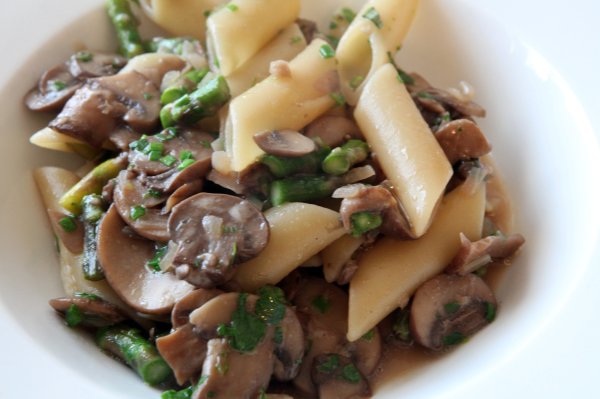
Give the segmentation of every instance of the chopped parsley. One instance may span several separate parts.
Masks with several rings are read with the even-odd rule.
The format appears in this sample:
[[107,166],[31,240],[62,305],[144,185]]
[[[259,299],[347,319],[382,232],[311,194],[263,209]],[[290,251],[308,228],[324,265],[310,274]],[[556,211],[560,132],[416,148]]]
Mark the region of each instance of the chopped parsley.
[[375,334],[375,329],[371,329],[360,338],[367,341],[371,341],[373,338]]
[[335,21],[331,21],[329,25],[329,29],[332,30],[334,30],[338,28],[338,25]]
[[330,97],[334,100],[337,106],[344,106],[346,103],[346,101],[344,97],[341,93],[333,92],[335,93],[330,93]]
[[150,268],[152,270],[158,272],[162,271],[160,265],[160,263],[165,254],[167,249],[167,245],[157,245],[155,249],[155,254],[151,260],[147,261],[146,266]]
[[485,314],[485,318],[488,322],[492,322],[495,319],[496,315],[496,308],[494,304],[490,302],[485,302],[486,310]]
[[329,299],[322,295],[318,295],[312,300],[311,305],[322,314],[326,313],[329,309],[331,307],[331,303]]
[[324,373],[328,373],[328,374],[333,372],[339,367],[340,363],[339,355],[335,354],[332,354],[328,355],[326,360],[321,362],[317,367],[317,371]]
[[458,332],[452,332],[444,337],[442,343],[446,346],[451,346],[463,343],[466,339],[466,338],[462,333]]
[[460,304],[456,302],[449,302],[444,305],[444,309],[447,314],[452,314],[457,312],[460,308]]
[[337,47],[339,43],[340,39],[337,37],[333,35],[326,35],[326,39],[335,47]]
[[135,205],[130,208],[130,215],[129,215],[132,220],[137,220],[144,216],[146,213],[146,209],[144,206],[140,205]]
[[67,86],[68,85],[64,82],[60,80],[54,80],[50,81],[51,90],[56,91],[60,91],[64,90]]
[[78,61],[83,62],[89,62],[93,60],[93,54],[87,51],[81,51],[77,53],[76,53],[75,57]]
[[347,7],[345,7],[341,9],[340,13],[345,20],[349,23],[351,23],[354,19],[356,17],[356,13],[351,9]]
[[72,232],[76,230],[77,229],[77,225],[76,220],[74,216],[65,216],[58,221],[58,223],[65,232]]
[[150,188],[144,193],[143,198],[160,198],[163,194],[161,191],[153,188]]
[[239,7],[236,5],[232,3],[228,4],[226,6],[227,10],[228,8],[231,12],[235,12],[239,10]]
[[241,352],[252,352],[265,336],[267,326],[264,321],[256,315],[251,313],[246,310],[246,305],[248,294],[240,293],[238,300],[238,305],[231,318],[231,322],[227,325],[223,324],[219,325],[217,329],[217,334],[228,339],[229,345],[234,349]]
[[383,28],[383,23],[381,19],[381,17],[377,10],[373,7],[369,7],[366,11],[362,16],[364,18],[369,20],[379,29]]
[[65,318],[66,324],[70,327],[74,327],[78,325],[84,320],[84,316],[83,314],[77,305],[73,304],[71,304],[68,308],[65,313]]
[[342,372],[341,376],[345,381],[356,384],[360,382],[361,378],[361,377],[360,373],[354,364],[351,363],[346,365],[342,368]]
[[319,52],[322,58],[327,59],[331,58],[335,56],[335,51],[329,44],[325,44],[320,47]]
[[161,398],[162,399],[191,399],[193,394],[194,389],[193,385],[178,391],[174,390],[169,390],[162,393]]
[[362,76],[355,76],[350,80],[349,85],[351,89],[356,90],[361,84],[364,80],[364,77]]
[[286,301],[284,293],[280,288],[273,286],[263,286],[258,290],[259,297],[256,302],[255,309],[257,315],[260,319],[269,324],[278,324],[284,317],[286,309],[285,305]]

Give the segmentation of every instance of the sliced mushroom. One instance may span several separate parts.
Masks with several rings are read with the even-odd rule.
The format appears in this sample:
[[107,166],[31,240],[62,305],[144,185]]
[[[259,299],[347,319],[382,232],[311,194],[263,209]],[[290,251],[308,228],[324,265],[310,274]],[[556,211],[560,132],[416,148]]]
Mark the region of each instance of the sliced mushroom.
[[411,332],[416,342],[430,349],[437,350],[464,342],[465,339],[490,323],[495,316],[497,304],[494,294],[482,279],[471,273],[463,276],[442,274],[425,282],[416,292],[414,296],[410,313],[410,326]]
[[249,202],[233,196],[222,194],[199,193],[183,201],[174,207],[169,218],[169,231],[171,239],[177,246],[177,251],[173,261],[178,276],[199,287],[210,288],[224,283],[233,277],[236,264],[253,258],[265,248],[269,237],[269,226],[262,213]]
[[169,314],[175,303],[195,289],[193,286],[184,281],[178,279],[170,273],[165,273],[153,271],[147,266],[147,262],[154,257],[155,243],[128,233],[126,229],[126,224],[121,218],[114,204],[109,209],[99,225],[97,250],[99,259],[108,282],[122,300],[137,311],[144,313],[158,315]]
[[362,139],[362,133],[356,124],[350,119],[343,116],[333,116],[327,115],[318,118],[312,122],[306,127],[305,132],[306,136],[313,139],[318,138],[322,140],[324,145],[332,148],[340,145],[351,138]]
[[207,341],[194,332],[193,326],[188,323],[178,328],[169,334],[156,339],[156,345],[160,354],[169,365],[173,371],[177,382],[180,385],[197,380],[201,373],[207,350]]
[[509,236],[497,235],[488,236],[474,242],[470,241],[464,234],[460,233],[461,247],[456,255],[446,269],[447,273],[463,275],[471,273],[494,260],[507,258],[511,256],[524,244],[525,240],[523,236],[517,233]]
[[346,399],[360,397],[368,397],[372,394],[370,388],[366,379],[355,366],[350,358],[335,353],[333,354],[323,354],[318,356],[313,360],[312,369],[312,378],[314,382],[318,387],[318,395],[319,399]]
[[[400,204],[389,190],[382,185],[374,186],[370,186],[362,184],[356,184],[351,186],[352,190],[346,188],[343,192],[344,198],[340,206],[340,212],[345,229],[349,232],[353,231],[352,220],[352,216],[357,213],[362,212],[373,212],[381,215],[382,225],[377,229],[383,234],[400,238],[410,238],[410,227],[401,210]],[[334,195],[339,196],[339,193]]]
[[[48,215],[50,220],[53,225],[53,231],[55,231],[59,239],[72,254],[80,254],[83,252],[84,240],[84,226],[79,219],[65,214],[56,210],[48,209]],[[74,226],[74,230],[70,231],[61,226],[61,221],[66,220]]]
[[38,83],[37,87],[33,88],[25,97],[25,103],[29,109],[36,111],[57,111],[62,108],[69,98],[71,98],[77,89],[81,87],[82,82],[74,77],[70,72],[67,64],[62,64],[46,71],[41,77]]
[[200,308],[200,307],[213,298],[224,293],[220,290],[216,289],[205,289],[201,288],[193,291],[178,301],[173,308],[171,315],[171,321],[173,328],[178,328],[190,323],[189,316],[195,309]]
[[268,154],[285,157],[297,157],[305,155],[315,151],[317,147],[314,141],[308,137],[296,131],[290,130],[274,130],[257,133],[253,137],[255,143],[264,151]]
[[94,77],[111,75],[117,73],[120,68],[125,65],[125,59],[117,55],[104,54],[82,51],[71,56],[69,60],[46,71],[41,77],[36,88],[31,90],[26,97],[25,101],[27,106],[31,109],[37,111],[59,111],[73,94],[82,86],[84,79]]
[[270,337],[266,337],[257,347],[254,351],[246,353],[237,351],[232,348],[226,339],[216,338],[208,341],[207,354],[202,370],[202,374],[205,378],[204,382],[199,385],[192,395],[192,399],[217,398],[227,398],[252,399],[267,388],[273,368],[273,345],[271,332]]
[[435,136],[448,159],[450,163],[454,165],[457,161],[462,160],[482,157],[491,151],[491,146],[478,126],[472,121],[468,119],[457,119],[444,124],[435,132]]
[[56,311],[64,315],[74,306],[82,317],[81,324],[86,326],[99,327],[116,324],[127,319],[127,316],[118,308],[114,305],[98,297],[90,295],[76,295],[73,297],[66,297],[53,299],[48,302]]
[[116,184],[113,193],[114,206],[124,221],[138,234],[150,240],[165,242],[169,240],[170,236],[168,228],[168,219],[169,215],[162,213],[160,209],[152,208],[155,205],[153,197],[146,195],[149,191],[135,175],[130,170],[125,170],[120,172],[116,179]]
[[346,338],[348,306],[348,295],[340,288],[321,279],[311,277],[293,281],[285,288],[300,317],[308,319],[303,323],[307,340],[311,343],[300,368],[299,374],[294,380],[294,385],[308,394],[315,395],[319,389],[315,384],[312,378],[313,370],[312,365],[314,359],[321,355],[328,354],[336,354],[349,358],[362,375],[368,376],[373,373],[380,359],[381,353],[381,339],[377,328],[371,331],[368,335],[355,342],[348,342]]
[[120,123],[125,123],[136,131],[145,132],[150,131],[157,126],[160,109],[159,91],[156,85],[139,73],[132,71],[126,73],[90,79],[68,100],[60,114],[50,122],[49,127],[57,131],[74,137],[86,142],[99,148]]
[[164,208],[164,212],[170,212],[173,207],[185,199],[194,195],[201,192],[203,188],[204,184],[204,180],[196,180],[186,183],[177,188],[168,198]]

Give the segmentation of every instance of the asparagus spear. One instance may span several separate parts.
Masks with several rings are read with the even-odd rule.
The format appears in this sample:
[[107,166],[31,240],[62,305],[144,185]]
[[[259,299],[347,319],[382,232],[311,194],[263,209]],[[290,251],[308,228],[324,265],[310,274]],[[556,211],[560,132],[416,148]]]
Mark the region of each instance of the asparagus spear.
[[262,155],[260,162],[267,166],[273,175],[279,178],[298,173],[316,173],[320,171],[321,163],[329,153],[329,149],[325,147],[321,147],[315,151],[300,157],[284,157],[268,154]]
[[174,84],[166,88],[161,95],[161,103],[165,105],[175,101],[194,90],[200,82],[208,73],[208,68],[203,68],[199,69],[194,69],[184,74],[174,82]]
[[130,58],[145,52],[141,37],[137,28],[138,22],[131,10],[128,0],[107,0],[107,9],[109,17],[115,29],[120,45],[120,50],[123,55]]
[[287,202],[297,202],[312,201],[330,196],[341,184],[341,180],[335,177],[321,176],[295,176],[273,181],[271,185],[270,198],[273,206],[277,206]]
[[184,95],[174,102],[166,105],[161,109],[160,118],[164,128],[170,127],[180,122],[192,124],[203,118],[215,115],[217,112],[231,97],[228,85],[224,77],[219,75],[200,85],[194,92]]
[[151,385],[156,385],[164,382],[171,377],[172,372],[169,366],[159,354],[154,346],[146,339],[142,335],[138,329],[122,325],[100,328],[96,335],[96,343],[100,348],[113,354],[124,361],[139,374],[144,381]]
[[369,154],[369,149],[367,143],[361,140],[353,139],[349,140],[341,146],[334,149],[331,152],[322,162],[322,168],[326,173],[334,175],[340,175],[346,173],[352,166],[365,160]]
[[357,212],[352,214],[350,218],[351,224],[351,236],[358,237],[371,230],[378,228],[382,223],[382,218],[380,214],[381,213],[368,211],[361,212]]
[[127,166],[127,157],[124,155],[118,157],[109,159],[105,161],[97,166],[70,189],[60,198],[59,205],[75,215],[80,215],[82,211],[82,198],[89,194],[100,194],[105,184],[111,179],[117,176],[119,172]]
[[104,202],[102,198],[99,194],[89,194],[84,197],[82,201],[82,219],[84,226],[84,247],[82,259],[82,267],[84,276],[87,280],[96,281],[103,279],[104,275],[102,268],[97,257],[97,246],[96,239],[97,235],[98,223],[104,212]]

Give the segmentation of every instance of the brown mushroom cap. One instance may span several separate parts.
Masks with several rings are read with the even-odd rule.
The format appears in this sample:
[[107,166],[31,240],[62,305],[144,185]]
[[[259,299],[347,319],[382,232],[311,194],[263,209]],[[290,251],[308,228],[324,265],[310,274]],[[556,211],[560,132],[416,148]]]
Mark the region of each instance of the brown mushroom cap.
[[482,279],[472,274],[462,276],[441,274],[425,282],[416,292],[413,299],[410,315],[410,324],[411,332],[416,342],[430,349],[437,350],[463,342],[465,338],[473,334],[491,322],[495,314],[497,302],[493,293]]
[[102,76],[107,76],[115,74],[126,65],[127,61],[126,58],[116,54],[110,54],[86,51],[81,51],[71,56],[67,63],[70,72],[75,78],[80,79],[90,78]]
[[60,114],[50,122],[49,127],[60,132],[74,137],[84,141],[95,147],[100,147],[118,125],[124,122],[136,131],[143,132],[150,131],[156,127],[159,121],[160,103],[159,99],[160,93],[157,87],[148,79],[135,71],[90,79],[68,100]]
[[253,138],[256,144],[264,151],[269,154],[286,157],[299,157],[315,151],[317,147],[313,140],[296,131],[290,130],[274,130],[257,133],[253,136]]
[[192,382],[198,378],[201,372],[207,350],[207,341],[194,332],[194,327],[190,324],[185,324],[169,334],[156,339],[156,345],[160,354],[169,365],[173,371],[178,384],[183,385],[187,382]]
[[305,132],[306,136],[313,139],[318,138],[322,140],[323,144],[332,148],[340,145],[345,141],[351,138],[363,139],[363,137],[361,132],[355,122],[348,118],[341,116],[332,116],[328,115],[317,118],[306,127]]
[[82,87],[82,82],[74,77],[70,72],[67,64],[61,64],[50,69],[43,73],[39,80],[38,85],[31,90],[25,97],[25,103],[30,110],[37,111],[57,111],[62,108],[69,98],[71,98],[78,88]]
[[99,225],[98,236],[98,258],[102,266],[107,281],[121,299],[130,306],[136,310],[143,313],[160,315],[169,313],[176,302],[192,291],[194,287],[184,281],[178,279],[170,273],[163,273],[150,270],[145,264],[154,256],[155,247],[153,242],[126,232],[126,224],[121,218],[114,205],[112,205]]
[[[150,240],[156,241],[167,242],[170,236],[168,229],[168,215],[162,213],[160,209],[149,207],[154,205],[154,199],[150,196],[146,196],[148,189],[144,186],[140,180],[136,178],[132,172],[128,170],[122,170],[116,178],[116,184],[113,193],[114,206],[123,220],[138,234]],[[145,209],[144,213],[141,217],[134,219],[132,216],[132,210],[137,206],[141,206]]]
[[477,124],[468,119],[459,119],[445,123],[435,132],[435,136],[448,159],[451,164],[454,164],[460,160],[482,157],[491,151],[491,146]]
[[173,262],[178,276],[199,287],[210,288],[228,281],[235,272],[233,265],[253,258],[265,248],[269,237],[269,227],[264,215],[248,201],[230,195],[205,193],[199,193],[181,202],[173,208],[169,220],[169,230],[172,241],[178,246]]
[[367,397],[371,395],[371,391],[366,379],[355,366],[350,358],[334,353],[332,354],[322,354],[315,357],[312,364],[312,380],[318,387],[318,395],[319,399],[347,399],[359,397]]
[[49,301],[49,303],[58,313],[65,314],[71,306],[75,305],[84,316],[82,323],[89,326],[98,327],[112,325],[126,320],[127,316],[118,308],[114,305],[100,298],[94,298],[87,296],[77,296],[71,297],[56,298]]

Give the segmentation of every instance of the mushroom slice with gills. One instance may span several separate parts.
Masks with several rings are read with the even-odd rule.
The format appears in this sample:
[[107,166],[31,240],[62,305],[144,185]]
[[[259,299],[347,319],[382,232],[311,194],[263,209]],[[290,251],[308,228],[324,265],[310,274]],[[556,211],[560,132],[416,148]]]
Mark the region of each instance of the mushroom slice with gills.
[[[197,175],[202,178],[208,171],[212,154],[211,143],[214,139],[212,135],[198,130],[188,129],[182,130],[170,128],[152,136],[144,136],[130,145],[129,161],[133,170],[148,176],[157,176],[160,180],[160,175],[173,169],[181,171],[191,167],[199,169]],[[183,161],[189,164],[184,168]],[[199,165],[193,165],[198,161]],[[156,155],[155,161],[152,159]]]
[[340,212],[344,228],[350,233],[354,235],[362,235],[364,229],[356,225],[360,222],[354,220],[356,214],[366,213],[380,217],[380,226],[376,227],[382,234],[405,239],[410,237],[410,226],[401,210],[401,206],[399,202],[394,196],[391,191],[386,188],[384,184],[376,186],[372,186],[361,184],[353,184],[339,189],[332,195],[335,197],[343,197],[340,207]]
[[497,302],[493,293],[482,279],[473,274],[468,274],[463,276],[455,275],[441,274],[425,282],[415,293],[410,312],[410,328],[415,341],[424,346],[433,350],[438,350],[464,342],[465,339],[490,323],[495,317]]
[[239,352],[250,353],[257,351],[265,342],[269,342],[270,349],[275,355],[271,361],[270,369],[276,379],[286,381],[293,379],[297,374],[305,352],[305,341],[302,326],[294,310],[285,304],[285,299],[281,290],[275,287],[262,287],[257,295],[233,293],[225,293],[210,300],[190,314],[189,320],[195,327],[195,331],[203,338],[212,340],[224,335],[228,336],[233,349]]
[[341,116],[326,115],[318,118],[309,124],[305,129],[305,135],[310,138],[322,140],[323,144],[331,148],[339,146],[349,139],[362,139],[363,137],[359,127],[351,119]]
[[126,73],[90,79],[69,99],[58,116],[49,123],[49,127],[59,132],[72,136],[98,148],[108,139],[110,135],[120,124],[125,123],[135,131],[144,132],[150,131],[158,125],[160,108],[159,91],[156,85],[139,73],[132,71]]
[[[67,322],[70,326],[81,325],[93,327],[100,327],[113,325],[126,320],[127,316],[116,306],[92,294],[83,294],[77,293],[72,297],[66,297],[53,299],[48,302],[55,310],[67,318]],[[69,313],[76,313],[75,320],[69,320]]]
[[223,291],[216,289],[206,289],[200,288],[191,292],[177,302],[173,308],[171,315],[171,321],[173,328],[177,329],[189,323],[189,315],[196,309],[200,307],[213,298],[223,293]]
[[114,207],[118,212],[122,219],[139,235],[153,241],[167,242],[170,237],[168,226],[168,215],[161,212],[160,209],[150,207],[157,200],[151,196],[146,195],[149,191],[138,178],[135,177],[134,173],[128,170],[122,170],[116,178],[116,185],[113,192]]
[[153,271],[147,266],[147,262],[152,259],[155,253],[155,243],[132,234],[126,230],[127,225],[120,217],[114,204],[109,209],[99,225],[97,251],[107,281],[120,298],[127,304],[139,312],[154,315],[166,315],[170,313],[175,303],[195,289],[193,286],[184,281],[178,279],[170,273],[165,273]]
[[252,399],[257,397],[268,386],[273,370],[273,336],[272,332],[251,352],[240,352],[232,348],[227,339],[217,338],[208,341],[206,357],[202,369],[203,380],[197,387],[192,395],[192,399],[220,398]]
[[251,259],[263,250],[269,240],[269,225],[262,213],[250,202],[231,195],[206,193],[199,193],[181,202],[172,209],[168,225],[171,239],[177,247],[173,262],[177,276],[199,287],[211,288],[229,281],[235,272],[234,265]]
[[169,334],[160,337],[156,339],[156,343],[157,349],[162,357],[169,365],[173,371],[178,384],[183,385],[187,382],[191,382],[197,379],[201,373],[207,350],[207,341],[194,332],[194,326],[188,323],[176,329]]
[[81,81],[77,79],[71,74],[67,65],[63,63],[44,72],[39,80],[38,85],[29,92],[25,98],[25,103],[30,110],[37,111],[59,111],[65,104],[82,85]]
[[127,59],[121,55],[86,51],[84,50],[73,54],[67,62],[70,73],[76,78],[81,80],[82,79],[113,75],[119,72],[127,63]]
[[318,356],[313,360],[312,369],[312,380],[318,387],[318,395],[319,399],[346,399],[360,397],[370,397],[371,391],[368,383],[366,379],[348,357],[334,353],[332,354],[323,354]]
[[457,161],[482,157],[491,151],[491,146],[478,126],[472,121],[468,119],[458,119],[443,124],[435,133],[435,137],[446,155],[450,163],[454,165]]
[[461,247],[456,255],[445,270],[447,273],[463,275],[474,272],[481,267],[495,260],[507,258],[511,256],[524,244],[525,240],[523,236],[517,233],[506,236],[501,234],[488,236],[474,242],[470,241],[464,234],[460,233]]
[[309,320],[304,323],[306,338],[311,344],[300,367],[299,375],[294,379],[294,385],[303,391],[312,395],[316,394],[317,389],[311,377],[313,360],[319,355],[328,354],[337,354],[348,357],[358,369],[362,375],[368,376],[374,372],[381,356],[381,338],[377,328],[373,329],[368,335],[354,342],[350,342],[346,340],[348,307],[348,296],[342,289],[319,278],[310,277],[295,281],[293,289],[295,293],[290,299],[300,317],[305,317]]
[[170,212],[172,208],[182,201],[202,191],[204,184],[204,180],[196,180],[186,183],[177,188],[168,198],[165,204],[164,212]]
[[308,137],[296,131],[290,130],[274,130],[257,133],[253,136],[253,138],[256,144],[264,151],[268,154],[285,157],[297,157],[305,155],[315,151],[317,147],[314,141]]

